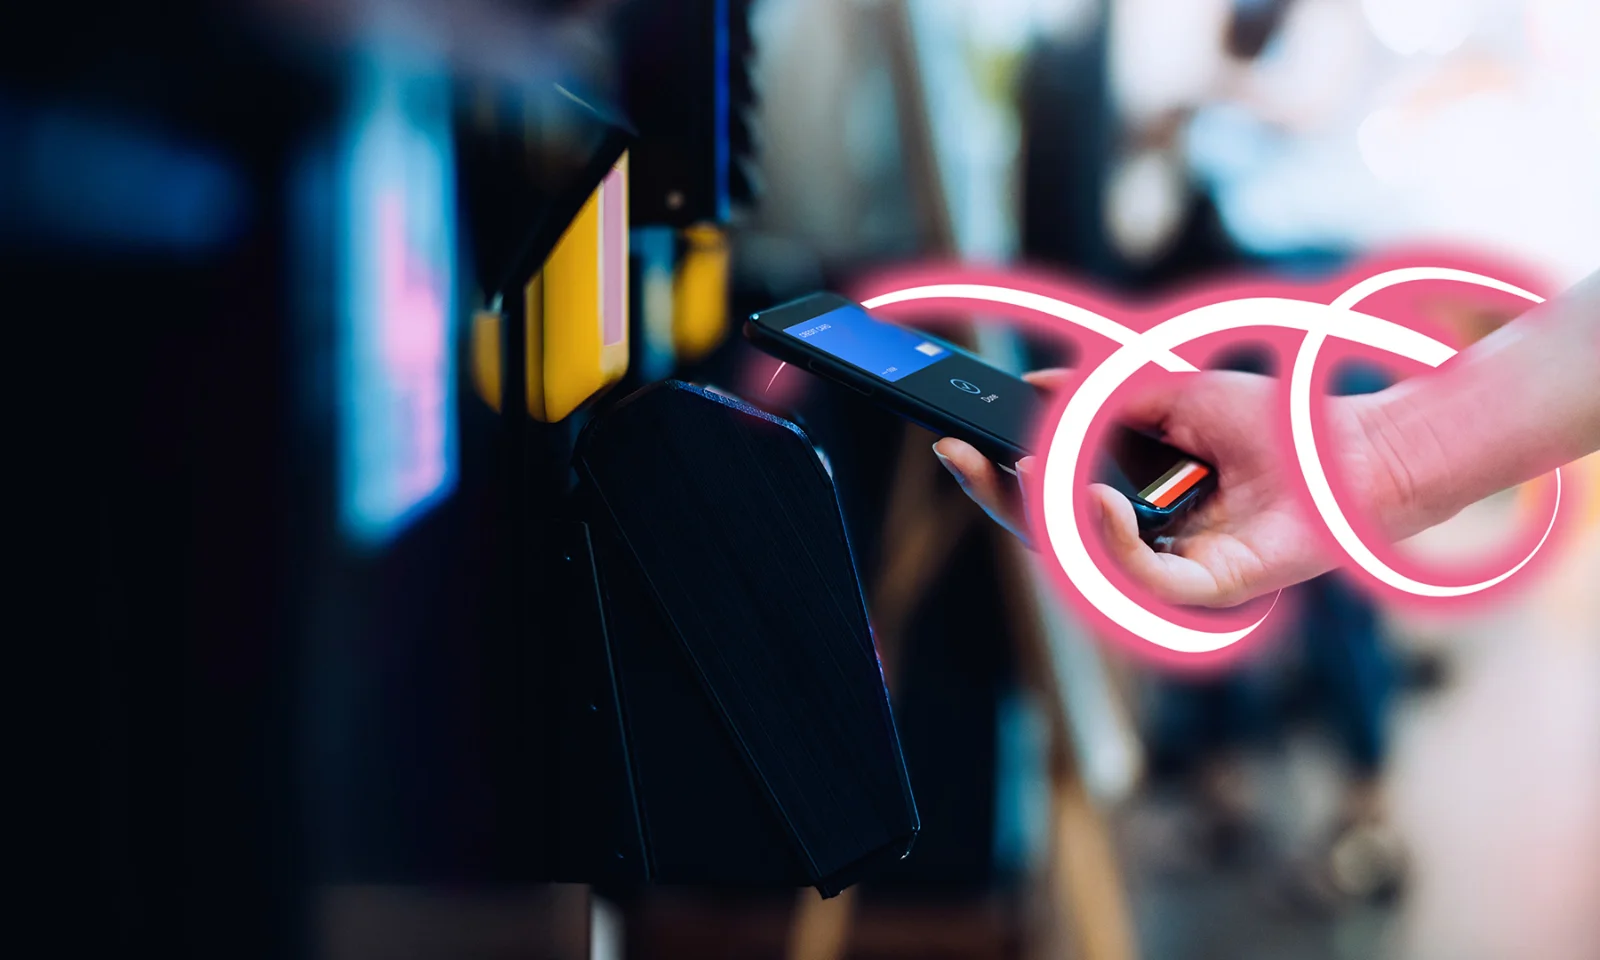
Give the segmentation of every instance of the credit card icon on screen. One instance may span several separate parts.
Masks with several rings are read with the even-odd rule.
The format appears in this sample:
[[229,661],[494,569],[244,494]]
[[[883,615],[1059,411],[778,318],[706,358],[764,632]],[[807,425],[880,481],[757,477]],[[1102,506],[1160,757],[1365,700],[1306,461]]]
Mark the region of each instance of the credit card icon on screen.
[[931,342],[924,341],[915,348],[919,352],[928,356],[938,356],[943,353],[943,349],[937,345]]

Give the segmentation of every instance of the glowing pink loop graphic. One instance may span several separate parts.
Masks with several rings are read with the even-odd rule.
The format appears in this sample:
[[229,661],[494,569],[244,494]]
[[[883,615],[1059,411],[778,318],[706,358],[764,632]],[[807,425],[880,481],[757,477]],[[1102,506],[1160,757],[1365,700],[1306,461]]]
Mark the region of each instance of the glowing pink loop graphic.
[[1529,554],[1505,572],[1481,582],[1458,586],[1428,584],[1403,575],[1379,559],[1354,531],[1336,500],[1317,450],[1312,424],[1311,389],[1315,358],[1330,335],[1436,368],[1456,353],[1451,347],[1407,327],[1352,309],[1373,294],[1398,284],[1420,281],[1452,281],[1494,289],[1539,304],[1542,298],[1513,285],[1469,271],[1438,267],[1414,267],[1383,272],[1355,284],[1329,304],[1279,297],[1250,297],[1204,305],[1170,318],[1141,333],[1083,307],[1037,293],[991,284],[965,283],[924,284],[889,292],[863,301],[869,309],[916,301],[968,301],[1009,306],[1051,316],[1118,342],[1119,348],[1086,376],[1066,404],[1045,456],[1043,516],[1049,541],[1068,580],[1091,605],[1114,624],[1151,643],[1179,653],[1200,654],[1223,650],[1250,635],[1265,622],[1266,615],[1244,628],[1216,631],[1176,624],[1123,593],[1093,562],[1078,525],[1075,477],[1092,420],[1119,387],[1149,362],[1174,372],[1197,369],[1171,351],[1208,335],[1250,327],[1286,328],[1305,332],[1290,380],[1291,429],[1296,458],[1322,520],[1346,556],[1378,581],[1408,594],[1425,597],[1458,597],[1480,592],[1501,583],[1528,564],[1550,536],[1559,514],[1561,476],[1555,472],[1556,503],[1547,528]]

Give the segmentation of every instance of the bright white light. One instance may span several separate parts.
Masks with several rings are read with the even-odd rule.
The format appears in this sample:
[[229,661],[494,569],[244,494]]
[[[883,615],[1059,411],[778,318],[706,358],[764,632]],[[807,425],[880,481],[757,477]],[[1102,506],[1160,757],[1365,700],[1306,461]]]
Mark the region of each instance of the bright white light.
[[1366,58],[1372,47],[1365,26],[1355,8],[1344,0],[1303,0],[1291,6],[1277,36],[1250,69],[1249,98],[1262,104],[1278,121],[1298,130],[1316,129],[1344,116],[1349,104],[1358,93]]
[[[1600,0],[1361,0],[1345,0],[1373,55],[1363,61],[1344,98],[1330,98],[1318,124],[1303,119],[1316,98],[1298,96],[1301,82],[1279,71],[1273,57],[1266,57],[1250,72],[1251,99],[1202,109],[1188,132],[1189,161],[1215,191],[1223,221],[1238,242],[1255,251],[1277,253],[1321,245],[1361,248],[1416,244],[1483,245],[1538,265],[1555,284],[1575,282],[1600,266],[1600,55]],[[1307,29],[1306,46],[1294,54],[1303,65],[1326,28]],[[1292,18],[1277,48],[1287,68],[1291,63]],[[1301,0],[1308,24],[1310,11],[1338,0]],[[1420,55],[1401,61],[1392,51]],[[1455,45],[1449,56],[1433,55]]]
[[1136,121],[1160,115],[1168,110],[1194,102],[1212,88],[1224,62],[1223,37],[1231,7],[1222,0],[1184,0],[1180,4],[1161,0],[1116,0],[1111,4],[1110,35],[1111,84],[1116,103],[1126,117]]
[[1381,108],[1368,116],[1359,126],[1357,132],[1357,143],[1363,162],[1380,182],[1398,186],[1406,181],[1412,168],[1411,157],[1406,148],[1406,134],[1404,116],[1399,110],[1392,108]]
[[1170,157],[1157,151],[1146,151],[1124,162],[1115,172],[1108,187],[1106,203],[1107,228],[1118,249],[1132,261],[1147,261],[1162,252],[1175,236],[1182,216],[1185,191],[1182,172]]
[[1448,53],[1458,47],[1471,33],[1479,14],[1479,0],[1362,0],[1363,11],[1373,32],[1384,45],[1404,56],[1427,54],[1438,55]]

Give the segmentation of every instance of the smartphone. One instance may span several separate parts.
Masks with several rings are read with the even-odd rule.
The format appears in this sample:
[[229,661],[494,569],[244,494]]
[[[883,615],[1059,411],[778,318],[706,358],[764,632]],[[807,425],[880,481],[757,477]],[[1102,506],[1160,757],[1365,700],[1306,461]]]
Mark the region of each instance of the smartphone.
[[[766,353],[858,392],[897,414],[938,433],[963,439],[1007,470],[1031,451],[1037,421],[1047,404],[1045,395],[1037,388],[944,341],[903,326],[875,319],[862,306],[834,293],[818,293],[750,315],[744,329],[748,339]],[[1096,477],[1124,494],[1133,503],[1142,535],[1155,535],[1194,508],[1215,488],[1216,469],[1153,437],[1118,425],[1096,467]]]

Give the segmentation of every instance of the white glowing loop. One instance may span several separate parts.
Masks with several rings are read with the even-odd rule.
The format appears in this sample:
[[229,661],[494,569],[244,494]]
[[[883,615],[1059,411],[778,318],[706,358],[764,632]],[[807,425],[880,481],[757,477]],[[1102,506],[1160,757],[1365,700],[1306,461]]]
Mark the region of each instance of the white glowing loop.
[[1305,331],[1290,380],[1291,427],[1295,452],[1315,506],[1333,536],[1352,561],[1382,583],[1409,594],[1427,597],[1458,597],[1480,592],[1506,580],[1529,562],[1550,536],[1560,504],[1560,473],[1556,473],[1556,508],[1543,535],[1528,555],[1506,572],[1482,582],[1459,586],[1439,586],[1411,579],[1386,565],[1360,539],[1338,505],[1318,454],[1311,419],[1311,378],[1317,354],[1330,334],[1436,368],[1456,352],[1449,346],[1399,324],[1355,311],[1353,307],[1376,292],[1401,283],[1429,280],[1453,281],[1491,288],[1538,303],[1542,298],[1512,285],[1467,271],[1423,267],[1388,271],[1358,283],[1329,304],[1274,297],[1245,298],[1202,306],[1171,318],[1141,333],[1082,307],[1036,293],[987,284],[930,284],[894,291],[863,302],[868,309],[921,300],[964,300],[1007,305],[1052,316],[1104,336],[1120,347],[1085,377],[1065,406],[1045,457],[1043,516],[1049,540],[1068,579],[1091,605],[1118,626],[1152,643],[1181,653],[1204,653],[1224,649],[1253,633],[1267,616],[1243,628],[1221,631],[1198,629],[1175,623],[1141,605],[1111,582],[1092,560],[1077,522],[1075,476],[1091,422],[1113,393],[1148,362],[1177,373],[1197,370],[1171,351],[1204,336],[1247,327],[1277,327]]

